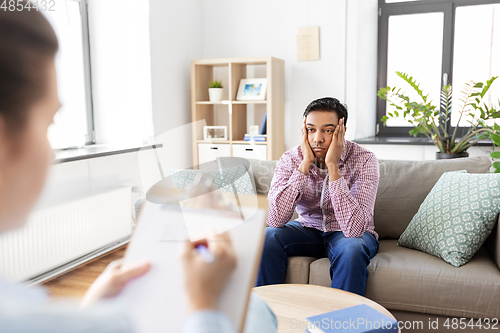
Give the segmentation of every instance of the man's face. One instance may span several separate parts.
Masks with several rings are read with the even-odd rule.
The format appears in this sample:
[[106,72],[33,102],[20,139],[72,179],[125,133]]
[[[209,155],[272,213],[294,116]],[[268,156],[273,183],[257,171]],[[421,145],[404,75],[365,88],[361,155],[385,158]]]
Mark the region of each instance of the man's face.
[[339,123],[337,112],[325,111],[313,111],[308,114],[306,120],[306,125],[308,133],[308,140],[313,152],[317,158],[323,158],[325,157],[331,142],[336,127]]

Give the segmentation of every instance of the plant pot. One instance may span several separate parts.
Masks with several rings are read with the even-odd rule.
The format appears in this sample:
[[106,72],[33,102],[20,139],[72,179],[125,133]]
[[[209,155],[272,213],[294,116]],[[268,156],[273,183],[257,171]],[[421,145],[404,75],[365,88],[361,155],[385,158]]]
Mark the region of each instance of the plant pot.
[[222,99],[223,88],[209,88],[209,96],[210,102],[220,102]]
[[436,152],[436,158],[437,160],[442,159],[451,159],[458,158],[469,157],[469,153],[467,152],[457,153],[459,154],[453,153],[446,153]]

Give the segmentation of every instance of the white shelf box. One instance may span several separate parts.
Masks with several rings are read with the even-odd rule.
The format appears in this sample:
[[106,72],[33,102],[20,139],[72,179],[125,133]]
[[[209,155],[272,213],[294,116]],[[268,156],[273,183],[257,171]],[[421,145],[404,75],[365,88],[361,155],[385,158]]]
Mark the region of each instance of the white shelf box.
[[267,160],[267,145],[240,144],[233,144],[233,157],[239,157],[247,159],[252,159]]
[[229,144],[222,144],[202,143],[198,143],[198,163],[201,164],[214,160],[219,157],[227,157],[231,156],[231,150]]

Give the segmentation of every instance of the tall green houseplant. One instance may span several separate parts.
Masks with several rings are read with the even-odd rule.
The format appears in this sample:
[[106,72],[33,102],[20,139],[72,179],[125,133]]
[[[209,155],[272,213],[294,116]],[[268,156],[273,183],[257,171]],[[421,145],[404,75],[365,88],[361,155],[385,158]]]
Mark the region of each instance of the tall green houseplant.
[[[385,126],[388,119],[393,118],[401,118],[414,126],[408,133],[414,136],[425,135],[435,144],[441,153],[450,154],[458,154],[466,152],[468,148],[480,141],[490,138],[495,146],[500,146],[500,125],[491,121],[500,118],[500,99],[496,106],[486,104],[484,100],[487,93],[497,77],[493,77],[484,83],[480,82],[476,83],[472,82],[466,84],[460,96],[463,104],[459,113],[458,123],[451,134],[449,130],[451,117],[452,103],[452,85],[444,85],[441,91],[440,108],[429,99],[429,95],[424,93],[415,79],[406,73],[396,72],[398,76],[406,82],[419,96],[417,100],[412,100],[403,92],[402,88],[390,87],[381,88],[376,94],[396,109],[380,119]],[[465,117],[469,115],[468,126],[466,132],[458,134],[459,124]],[[500,173],[500,162],[496,160],[493,164],[496,173]],[[493,159],[500,159],[500,151],[490,153]]]

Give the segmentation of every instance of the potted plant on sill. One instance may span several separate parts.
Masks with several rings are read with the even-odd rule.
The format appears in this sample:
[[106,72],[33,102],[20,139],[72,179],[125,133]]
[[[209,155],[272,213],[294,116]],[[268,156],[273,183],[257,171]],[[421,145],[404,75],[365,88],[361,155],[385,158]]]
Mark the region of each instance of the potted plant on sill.
[[[490,124],[492,120],[500,118],[500,99],[498,107],[488,106],[484,101],[484,97],[497,77],[493,77],[485,83],[467,83],[461,93],[463,106],[459,112],[459,120],[451,136],[448,131],[451,117],[452,95],[452,85],[444,85],[441,91],[441,109],[435,105],[422,90],[414,78],[405,73],[395,72],[417,92],[420,101],[412,101],[403,93],[401,88],[391,87],[381,88],[376,95],[389,102],[391,106],[395,107],[395,111],[389,113],[381,119],[385,127],[388,118],[402,118],[415,127],[408,131],[410,135],[417,136],[424,133],[440,150],[436,154],[436,159],[447,158],[468,157],[467,149],[482,140],[490,138],[495,146],[500,146],[500,124]],[[470,126],[461,138],[457,138],[457,131],[463,116],[469,116],[473,119],[468,121]],[[495,159],[500,159],[500,152],[492,152],[491,157]],[[500,161],[493,164],[497,172],[500,172]],[[473,110],[467,109],[469,105]]]
[[209,82],[209,98],[210,102],[219,102],[222,100],[222,96],[223,90],[222,82],[217,80],[214,80]]

